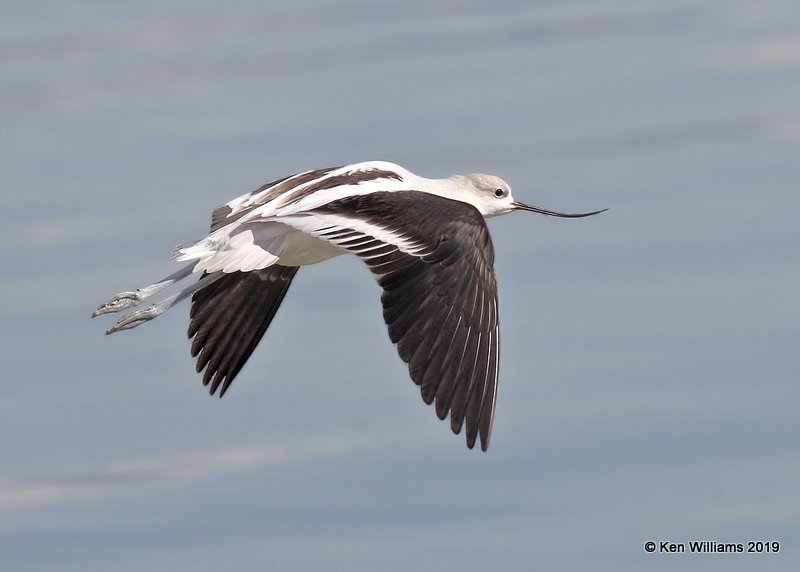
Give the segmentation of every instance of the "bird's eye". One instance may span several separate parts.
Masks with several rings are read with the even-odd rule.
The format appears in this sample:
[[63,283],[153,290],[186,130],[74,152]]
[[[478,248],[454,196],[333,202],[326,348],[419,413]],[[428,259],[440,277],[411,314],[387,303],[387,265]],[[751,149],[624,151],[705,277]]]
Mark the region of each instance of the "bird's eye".
[[504,196],[505,194],[505,193],[501,188],[500,190],[499,188],[494,191],[495,196],[499,198]]

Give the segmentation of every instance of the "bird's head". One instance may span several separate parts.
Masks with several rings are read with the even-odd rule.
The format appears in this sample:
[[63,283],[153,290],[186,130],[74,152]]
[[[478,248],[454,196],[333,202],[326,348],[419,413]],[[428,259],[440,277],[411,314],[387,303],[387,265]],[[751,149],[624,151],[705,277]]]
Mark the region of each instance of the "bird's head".
[[481,174],[471,174],[450,177],[458,186],[465,200],[477,208],[484,217],[498,216],[517,210],[536,212],[544,215],[567,218],[579,218],[596,215],[609,209],[605,209],[583,213],[566,213],[550,210],[516,201],[512,195],[510,186],[502,179],[493,175]]

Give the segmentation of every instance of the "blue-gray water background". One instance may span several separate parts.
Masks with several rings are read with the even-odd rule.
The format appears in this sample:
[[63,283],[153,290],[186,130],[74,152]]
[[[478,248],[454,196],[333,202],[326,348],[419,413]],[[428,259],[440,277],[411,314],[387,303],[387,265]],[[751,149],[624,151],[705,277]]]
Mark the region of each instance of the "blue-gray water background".
[[[796,1],[516,1],[116,2],[3,1],[0,22],[0,205],[0,366],[0,567],[5,570],[609,570],[788,570],[800,554],[799,336],[800,332],[800,9]],[[343,258],[303,270],[263,342],[224,400],[210,399],[195,375],[186,340],[187,304],[133,332],[103,337],[111,319],[88,319],[97,304],[115,292],[147,284],[174,270],[168,256],[174,245],[203,236],[212,208],[265,182],[299,170],[371,159],[391,160],[430,178],[480,170],[503,176],[521,200],[560,210],[612,209],[599,217],[574,221],[519,214],[493,220],[503,339],[500,392],[492,446],[487,454],[468,450],[421,400],[384,332],[377,286],[358,260]],[[644,552],[646,540],[781,541],[778,555],[658,555]]]

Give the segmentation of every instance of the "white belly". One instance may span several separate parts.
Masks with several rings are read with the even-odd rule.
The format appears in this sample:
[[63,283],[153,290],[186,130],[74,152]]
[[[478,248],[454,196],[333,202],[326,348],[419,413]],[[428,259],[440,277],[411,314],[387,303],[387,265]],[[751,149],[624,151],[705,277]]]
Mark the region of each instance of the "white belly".
[[330,243],[307,234],[300,231],[292,231],[288,237],[288,246],[278,260],[278,264],[289,266],[300,266],[314,264],[346,253],[345,251]]
[[282,223],[270,221],[268,222],[245,223],[238,225],[227,233],[219,231],[196,243],[178,250],[176,260],[181,261],[198,260],[193,270],[197,273],[222,271],[228,273],[238,271],[251,271],[265,268],[274,264],[289,266],[298,266],[314,264],[345,253],[342,249],[327,242]]

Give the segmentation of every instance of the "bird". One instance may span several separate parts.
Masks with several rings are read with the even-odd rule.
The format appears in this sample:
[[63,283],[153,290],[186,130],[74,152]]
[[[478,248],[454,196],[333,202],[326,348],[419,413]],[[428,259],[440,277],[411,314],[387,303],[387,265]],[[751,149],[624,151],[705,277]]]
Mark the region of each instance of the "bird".
[[[120,293],[100,304],[91,317],[130,309],[105,334],[131,329],[150,321],[191,295],[188,335],[197,372],[211,395],[224,395],[266,332],[300,268],[349,253],[362,259],[380,285],[383,314],[390,338],[426,404],[433,405],[440,420],[450,417],[451,430],[458,435],[465,425],[466,444],[471,450],[479,437],[482,452],[488,449],[495,412],[499,370],[499,321],[493,245],[484,219],[517,211],[527,211],[555,217],[582,218],[605,212],[563,213],[515,201],[509,185],[499,177],[477,173],[430,180],[388,161],[369,161],[341,166],[313,169],[272,181],[213,210],[209,234],[200,240],[176,247],[171,258],[184,265],[176,272],[148,286]],[[192,275],[198,279],[160,302],[139,306],[144,301]]]

